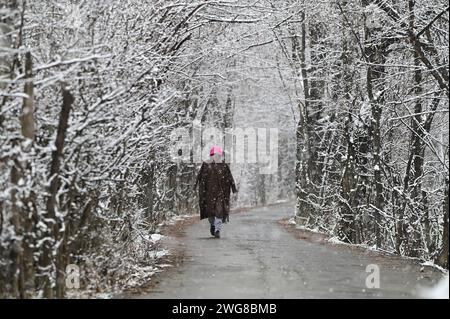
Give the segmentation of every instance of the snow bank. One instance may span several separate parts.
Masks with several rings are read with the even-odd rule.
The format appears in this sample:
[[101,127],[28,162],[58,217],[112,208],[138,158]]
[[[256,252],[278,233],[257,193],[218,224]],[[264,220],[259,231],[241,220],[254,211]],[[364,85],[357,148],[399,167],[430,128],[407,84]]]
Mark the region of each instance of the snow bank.
[[431,288],[424,288],[420,289],[419,294],[420,298],[433,299],[449,299],[449,275],[446,275],[437,285]]
[[149,237],[151,237],[151,241],[154,243],[155,243],[161,240],[164,237],[160,234],[153,234]]

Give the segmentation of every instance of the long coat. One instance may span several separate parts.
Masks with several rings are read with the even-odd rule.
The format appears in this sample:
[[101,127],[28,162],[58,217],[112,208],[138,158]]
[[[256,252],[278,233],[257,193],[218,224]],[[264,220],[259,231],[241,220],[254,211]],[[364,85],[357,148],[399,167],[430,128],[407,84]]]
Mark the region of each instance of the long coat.
[[229,220],[230,202],[230,189],[236,194],[236,186],[228,164],[224,163],[216,163],[211,161],[209,162],[204,162],[197,176],[196,182],[199,186],[199,201],[200,215],[201,219],[205,219],[211,217],[221,218],[225,222]]

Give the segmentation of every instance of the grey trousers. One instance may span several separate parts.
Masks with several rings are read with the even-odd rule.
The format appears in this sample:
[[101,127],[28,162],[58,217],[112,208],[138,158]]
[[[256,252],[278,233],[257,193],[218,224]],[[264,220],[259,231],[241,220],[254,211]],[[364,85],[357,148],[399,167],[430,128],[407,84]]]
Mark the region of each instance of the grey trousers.
[[208,218],[210,225],[215,227],[215,231],[221,231],[222,227],[222,219],[220,218],[214,217],[210,217]]

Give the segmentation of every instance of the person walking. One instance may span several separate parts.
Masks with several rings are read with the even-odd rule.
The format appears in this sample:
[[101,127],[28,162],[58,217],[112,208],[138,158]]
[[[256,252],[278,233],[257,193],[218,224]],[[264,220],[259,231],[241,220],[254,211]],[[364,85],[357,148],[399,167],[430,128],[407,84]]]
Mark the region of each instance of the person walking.
[[213,146],[210,150],[210,157],[207,161],[203,162],[196,179],[195,187],[199,186],[199,200],[200,216],[201,220],[208,219],[210,224],[210,234],[216,238],[220,238],[221,234],[222,224],[229,221],[230,201],[230,189],[233,193],[237,192],[236,186],[228,164],[224,163],[223,150],[218,146]]

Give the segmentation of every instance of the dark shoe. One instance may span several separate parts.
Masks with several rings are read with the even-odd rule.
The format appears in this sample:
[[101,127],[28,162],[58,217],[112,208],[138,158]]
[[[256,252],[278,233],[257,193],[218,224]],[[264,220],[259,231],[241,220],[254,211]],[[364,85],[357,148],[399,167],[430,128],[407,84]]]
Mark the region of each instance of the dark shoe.
[[216,239],[217,238],[220,238],[220,231],[216,231],[214,235]]
[[212,236],[215,236],[215,226],[213,225],[211,225],[210,232]]

